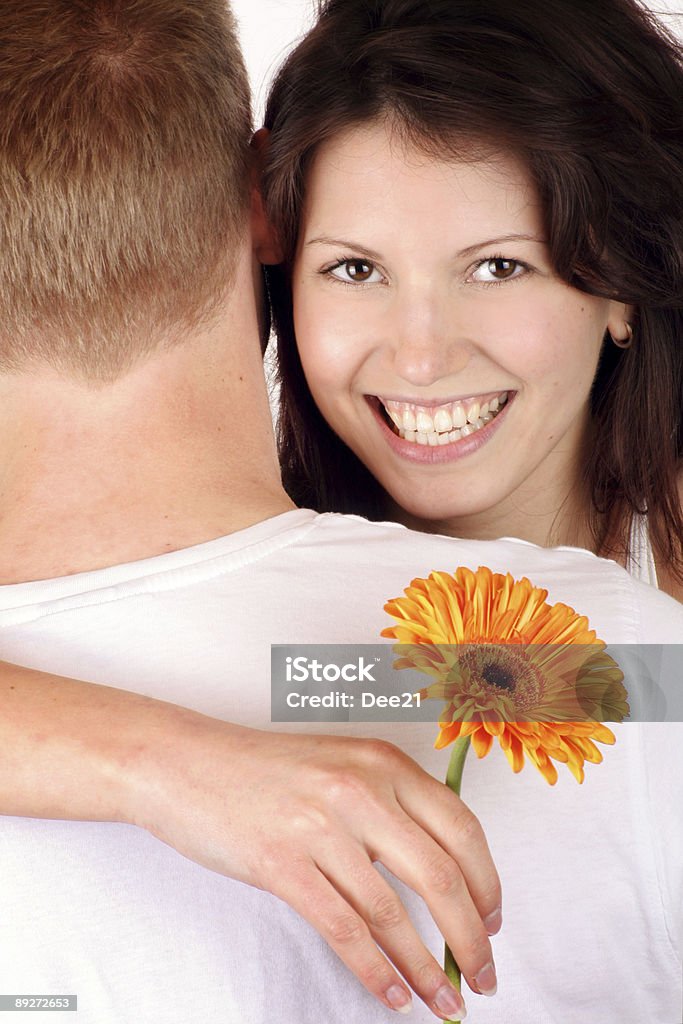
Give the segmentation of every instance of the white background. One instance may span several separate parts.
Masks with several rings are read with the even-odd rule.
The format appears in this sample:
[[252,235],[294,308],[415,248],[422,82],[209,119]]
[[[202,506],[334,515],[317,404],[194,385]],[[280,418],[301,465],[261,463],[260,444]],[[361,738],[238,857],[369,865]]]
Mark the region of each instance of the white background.
[[[315,0],[232,0],[232,7],[239,22],[241,39],[254,90],[256,121],[260,120],[267,83],[283,57],[315,18]],[[649,0],[648,6],[683,37],[683,0]]]

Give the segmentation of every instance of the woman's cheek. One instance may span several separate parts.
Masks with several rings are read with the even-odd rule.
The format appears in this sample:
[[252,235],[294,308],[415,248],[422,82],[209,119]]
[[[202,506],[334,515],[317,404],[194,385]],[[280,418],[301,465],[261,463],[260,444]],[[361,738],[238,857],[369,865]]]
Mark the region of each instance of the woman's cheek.
[[356,324],[347,304],[330,301],[309,301],[295,303],[295,330],[301,361],[310,386],[314,380],[319,384],[338,390],[350,384],[362,365],[367,348],[367,330]]

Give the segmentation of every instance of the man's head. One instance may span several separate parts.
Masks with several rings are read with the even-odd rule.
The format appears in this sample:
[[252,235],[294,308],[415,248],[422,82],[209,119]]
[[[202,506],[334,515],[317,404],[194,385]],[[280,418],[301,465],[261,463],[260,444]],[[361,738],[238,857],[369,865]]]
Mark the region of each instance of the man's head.
[[50,0],[4,0],[0,28],[0,372],[20,371],[37,362],[94,382],[113,380],[143,355],[180,339],[184,331],[208,319],[230,282],[246,228],[248,188],[247,154],[251,126],[248,81],[226,0]]

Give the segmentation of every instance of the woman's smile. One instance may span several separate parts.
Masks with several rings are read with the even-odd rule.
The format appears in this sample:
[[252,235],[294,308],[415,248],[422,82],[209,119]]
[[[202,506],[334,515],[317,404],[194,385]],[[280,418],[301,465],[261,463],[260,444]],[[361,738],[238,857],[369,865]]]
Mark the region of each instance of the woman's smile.
[[462,458],[476,451],[492,437],[497,427],[497,422],[514,396],[514,392],[502,391],[451,401],[428,404],[391,400],[368,395],[366,399],[380,432],[390,450],[398,456],[418,463],[431,464],[447,462]]
[[376,395],[397,435],[409,442],[433,447],[453,443],[480,430],[497,416],[508,399],[508,391],[503,391],[462,398],[423,404],[409,401],[387,399]]

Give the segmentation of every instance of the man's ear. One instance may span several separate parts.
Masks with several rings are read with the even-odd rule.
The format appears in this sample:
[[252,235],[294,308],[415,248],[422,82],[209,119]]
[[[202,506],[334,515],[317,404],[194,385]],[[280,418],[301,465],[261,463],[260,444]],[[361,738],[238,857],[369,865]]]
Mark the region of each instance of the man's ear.
[[251,223],[254,255],[263,265],[273,265],[283,263],[284,255],[274,227],[268,218],[264,208],[260,185],[262,168],[269,137],[269,129],[261,128],[253,136],[250,144],[252,153],[251,170]]

